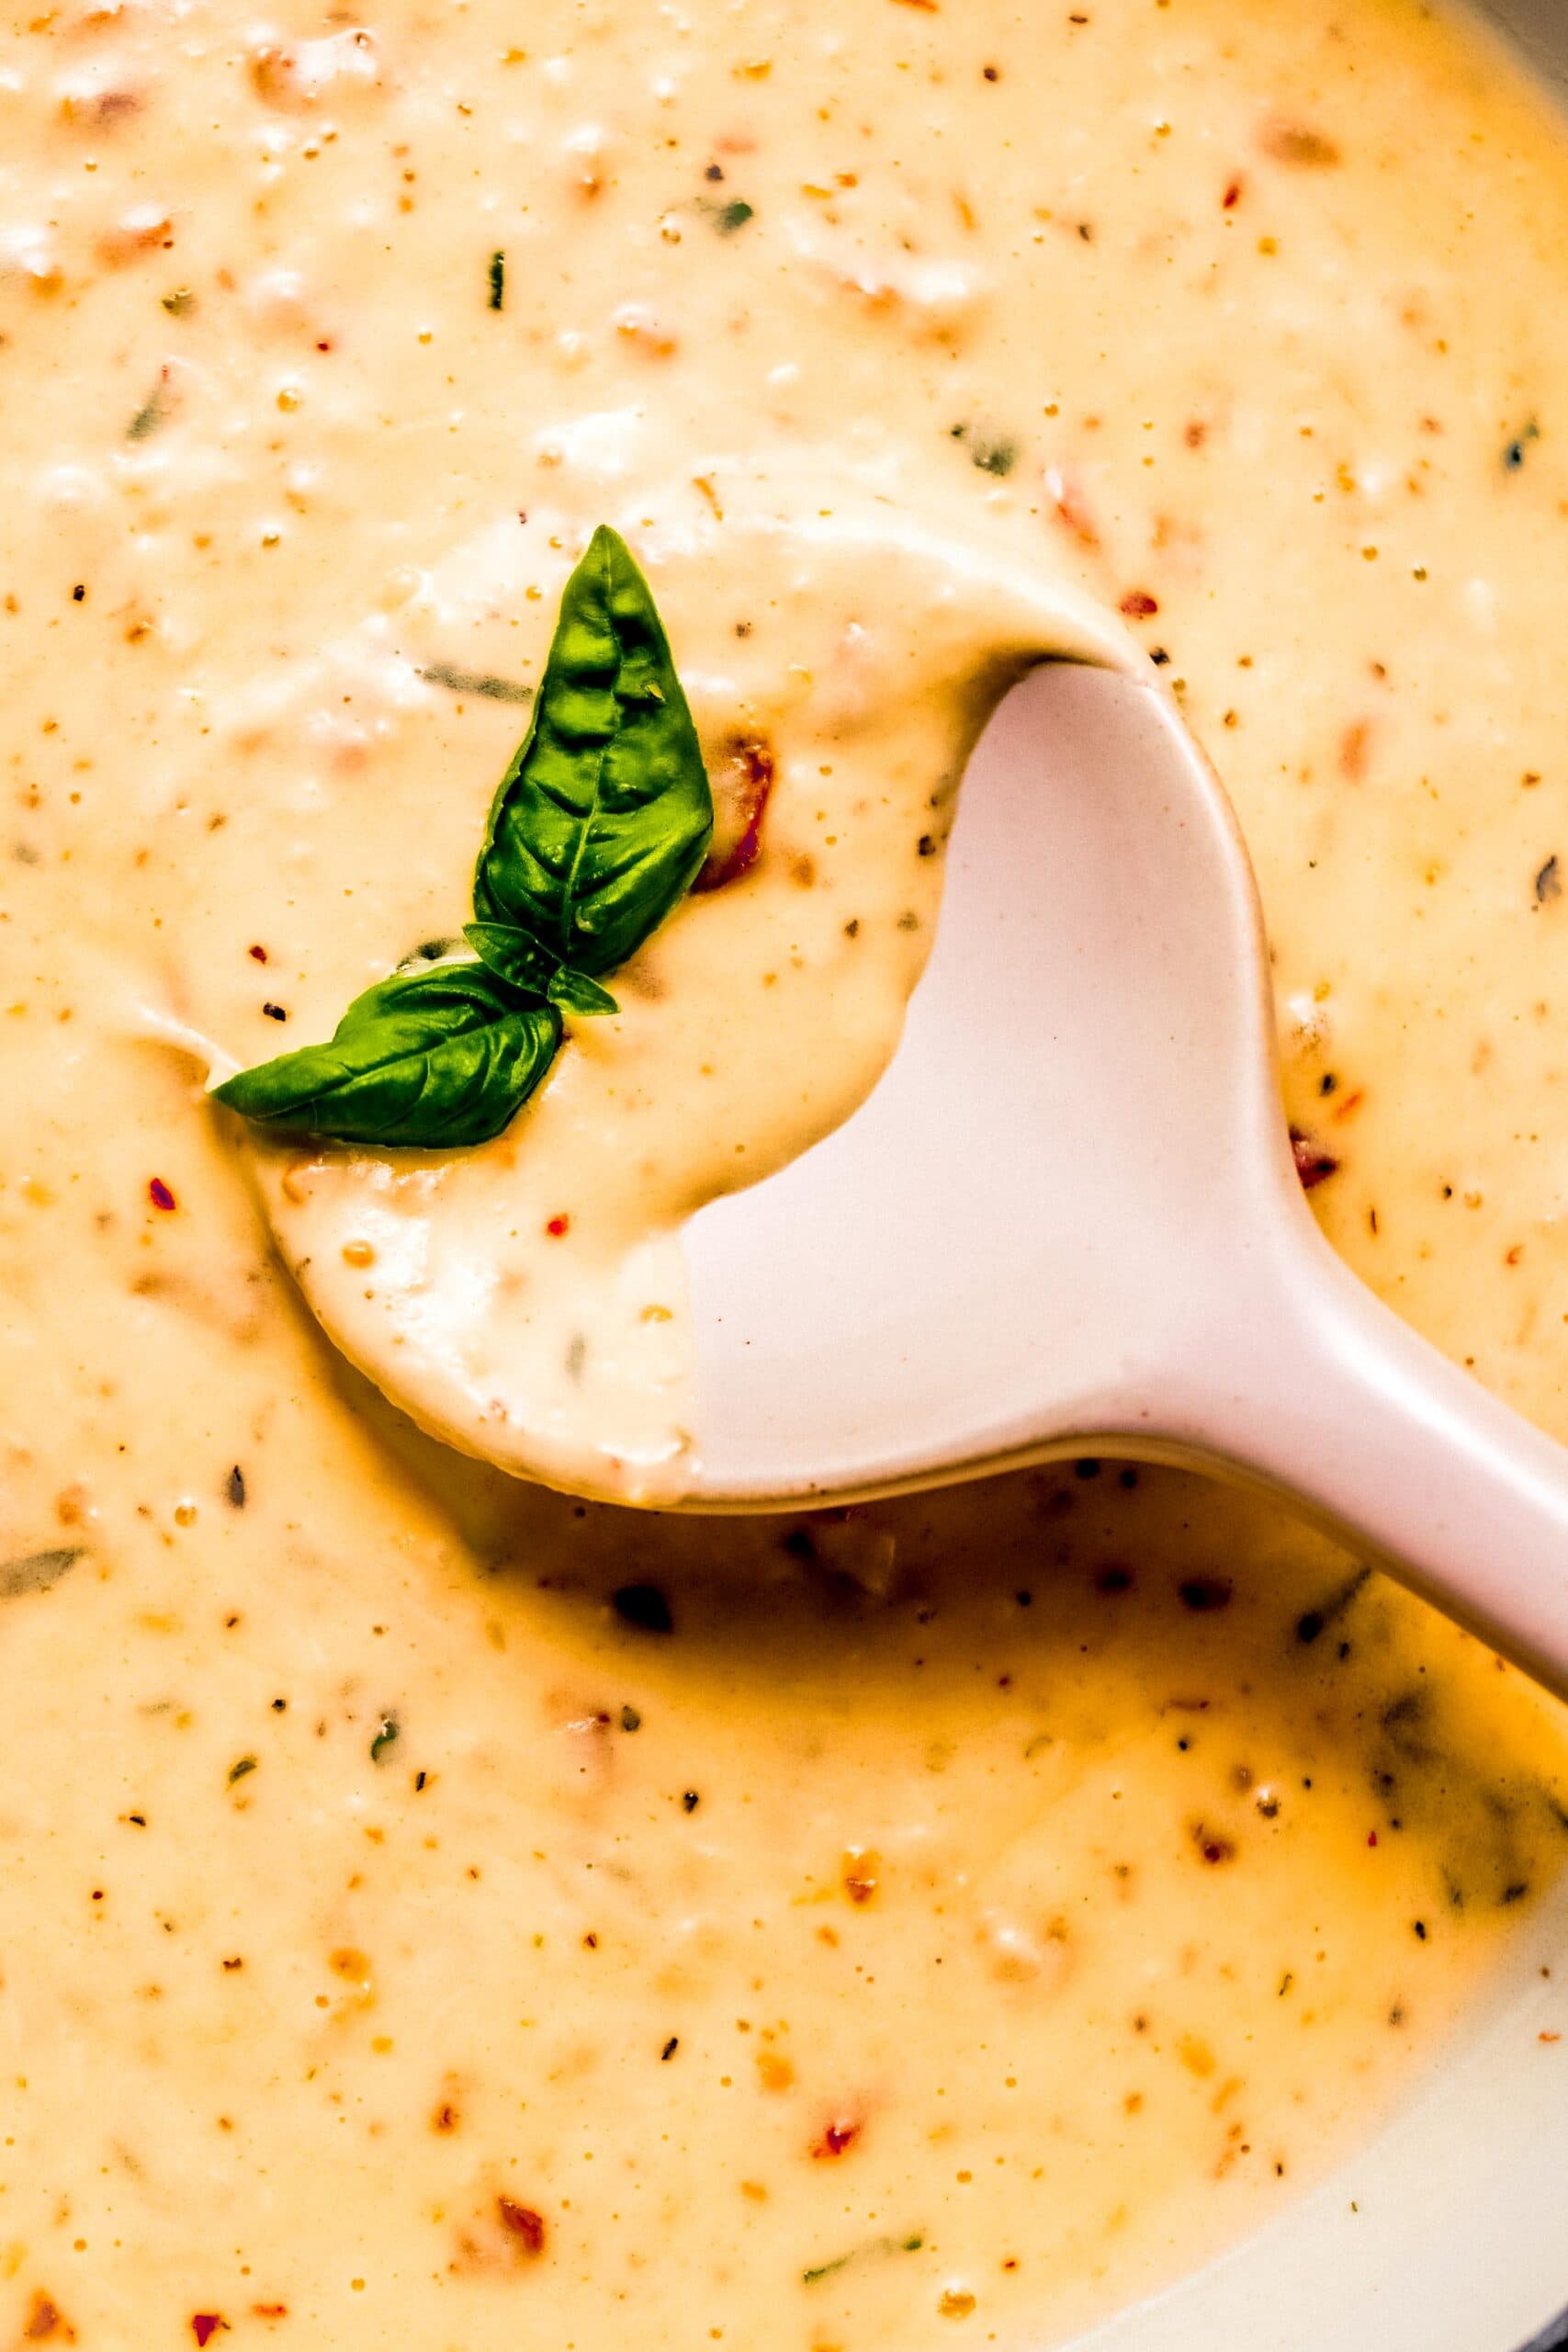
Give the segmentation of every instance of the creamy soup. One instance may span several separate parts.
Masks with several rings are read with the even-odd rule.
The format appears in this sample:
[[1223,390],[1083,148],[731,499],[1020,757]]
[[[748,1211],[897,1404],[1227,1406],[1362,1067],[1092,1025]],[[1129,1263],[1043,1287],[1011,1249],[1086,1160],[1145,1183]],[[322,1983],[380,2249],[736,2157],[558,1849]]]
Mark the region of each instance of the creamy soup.
[[[931,933],[954,776],[988,694],[1043,651],[1155,660],[1223,767],[1261,875],[1302,1163],[1334,1241],[1412,1321],[1541,1424],[1568,1438],[1561,622],[1568,184],[1556,128],[1489,46],[1407,0],[1086,0],[1079,9],[912,0],[668,7],[386,4],[368,13],[69,3],[12,18],[0,63],[0,636],[6,679],[0,936],[3,1431],[0,2337],[95,2347],[217,2343],[836,2352],[1052,2341],[1255,2229],[1372,2129],[1504,1958],[1549,1968],[1539,1905],[1568,1851],[1568,1742],[1525,1679],[1283,1515],[1193,1481],[1106,1461],[854,1513],[708,1525],[547,1494],[422,1434],[614,1491],[657,1491],[682,1447],[678,1222],[697,1199],[771,1166],[853,1105],[886,1057]],[[207,1073],[325,1035],[353,992],[459,924],[488,797],[525,722],[562,577],[598,521],[622,528],[655,586],[713,765],[773,768],[756,865],[660,932],[500,1147],[455,1162],[252,1149],[206,1097]]]

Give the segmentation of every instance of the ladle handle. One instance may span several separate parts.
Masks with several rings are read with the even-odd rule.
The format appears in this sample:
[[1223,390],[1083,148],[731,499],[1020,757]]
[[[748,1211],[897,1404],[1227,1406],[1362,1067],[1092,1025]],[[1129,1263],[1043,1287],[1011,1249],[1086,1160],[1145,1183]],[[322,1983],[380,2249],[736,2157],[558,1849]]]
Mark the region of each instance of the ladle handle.
[[1413,1331],[1346,1268],[1305,1216],[1288,1219],[1271,1264],[1253,1268],[1231,1289],[1232,1315],[1184,1378],[1186,1438],[1288,1492],[1356,1548],[1371,1549],[1412,1585],[1562,1697],[1568,1698],[1568,1450],[1553,1442]]

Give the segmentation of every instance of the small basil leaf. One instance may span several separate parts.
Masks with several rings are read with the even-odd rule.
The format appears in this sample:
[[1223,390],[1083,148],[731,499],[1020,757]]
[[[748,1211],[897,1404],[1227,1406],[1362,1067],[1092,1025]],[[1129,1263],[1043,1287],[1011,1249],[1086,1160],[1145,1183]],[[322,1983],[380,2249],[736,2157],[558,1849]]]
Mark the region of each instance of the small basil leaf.
[[562,967],[552,978],[546,992],[550,1002],[581,1016],[615,1014],[620,1011],[617,1000],[589,976]]
[[558,960],[543,950],[530,934],[512,925],[495,922],[473,922],[464,926],[464,936],[486,966],[513,987],[534,996],[545,996],[560,970]]
[[481,964],[464,962],[394,976],[367,989],[350,1004],[330,1043],[295,1051],[236,1075],[213,1091],[220,1100],[253,1121],[345,1141],[387,1146],[452,1148],[487,1141],[504,1128],[547,1073],[561,1039],[561,1017],[548,1003],[525,1001]]
[[567,586],[530,727],[494,797],[476,875],[473,906],[480,926],[507,925],[527,934],[554,964],[602,977],[633,955],[687,888],[702,863],[713,831],[712,801],[696,732],[648,584],[620,537],[602,525]]

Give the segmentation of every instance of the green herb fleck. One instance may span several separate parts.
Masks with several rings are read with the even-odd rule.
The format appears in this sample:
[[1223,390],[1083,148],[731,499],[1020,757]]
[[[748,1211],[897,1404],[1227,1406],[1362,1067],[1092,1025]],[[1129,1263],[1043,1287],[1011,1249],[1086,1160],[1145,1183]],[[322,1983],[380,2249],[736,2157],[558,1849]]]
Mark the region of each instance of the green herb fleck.
[[522,705],[531,701],[534,690],[531,686],[491,673],[469,671],[452,664],[439,662],[428,664],[418,670],[416,673],[427,683],[458,693],[465,693],[508,703]]
[[161,304],[164,311],[173,316],[179,317],[187,316],[196,307],[196,296],[189,288],[181,288],[161,298]]
[[489,265],[489,297],[488,307],[493,311],[501,311],[504,307],[505,286],[505,256],[503,251],[498,249],[491,254]]
[[990,434],[967,424],[962,423],[950,427],[950,437],[965,442],[971,460],[976,469],[998,478],[1004,478],[1012,471],[1018,461],[1019,450],[1017,443],[1010,438]]
[[828,2262],[807,2268],[801,2273],[803,2285],[812,2286],[839,2272],[852,2263],[874,2256],[889,2256],[897,2253],[911,2253],[922,2249],[924,2242],[922,2233],[914,2233],[901,2239],[889,2236],[879,2237]]
[[1502,460],[1505,471],[1517,471],[1524,466],[1529,444],[1540,439],[1540,429],[1536,420],[1530,419],[1520,431],[1505,445]]
[[408,956],[401,959],[395,969],[400,973],[424,969],[433,964],[461,956],[464,944],[460,936],[434,937],[423,942]]
[[84,1546],[68,1546],[43,1550],[0,1564],[0,1600],[49,1590],[82,1558]]
[[727,237],[733,235],[755,218],[755,209],[743,199],[736,199],[713,209],[713,223],[719,235]]
[[[288,1130],[391,1148],[454,1148],[487,1141],[504,1128],[547,1075],[563,1036],[560,1005],[579,1013],[616,1009],[601,979],[636,952],[691,885],[712,841],[713,804],[695,729],[648,584],[622,539],[602,526],[568,583],[528,730],[493,799],[473,885],[474,922],[465,932],[479,960],[414,963],[355,998],[330,1040],[240,1072],[214,1090],[217,1098],[249,1119]],[[441,684],[462,673],[428,671]]]
[[378,1764],[381,1762],[386,1753],[399,1738],[400,1727],[397,1717],[389,1713],[380,1718],[378,1729],[370,1744],[369,1753],[372,1761]]
[[628,1703],[623,1705],[620,1715],[621,1728],[629,1733],[636,1732],[640,1728],[642,1720],[640,1713],[635,1707]]
[[150,437],[167,421],[166,372],[160,379],[146,401],[132,418],[128,428],[127,437],[133,442]]
[[1297,1642],[1307,1646],[1315,1643],[1325,1630],[1337,1621],[1355,1600],[1370,1578],[1371,1570],[1363,1567],[1355,1571],[1350,1577],[1315,1607],[1304,1612],[1297,1619],[1294,1630]]
[[254,1754],[242,1757],[231,1768],[227,1776],[228,1784],[231,1786],[258,1769],[258,1758]]

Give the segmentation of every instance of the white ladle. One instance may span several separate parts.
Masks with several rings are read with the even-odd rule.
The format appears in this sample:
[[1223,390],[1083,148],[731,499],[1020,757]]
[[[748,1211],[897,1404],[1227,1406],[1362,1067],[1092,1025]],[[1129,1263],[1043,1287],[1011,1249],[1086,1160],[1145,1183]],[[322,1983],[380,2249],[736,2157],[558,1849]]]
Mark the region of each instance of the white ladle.
[[705,1209],[687,1228],[696,1340],[699,1471],[687,1508],[752,1510],[862,1498],[1067,1455],[1119,1454],[1193,1465],[1277,1487],[1557,1690],[1568,1694],[1568,1455],[1417,1337],[1349,1272],[1321,1236],[1302,1193],[1281,1111],[1262,922],[1245,847],[1219,783],[1158,685],[1087,666],[1047,664],[1008,695],[973,756],[953,834],[939,934],[893,1066],[862,1109],[838,1132],[772,1181]]

